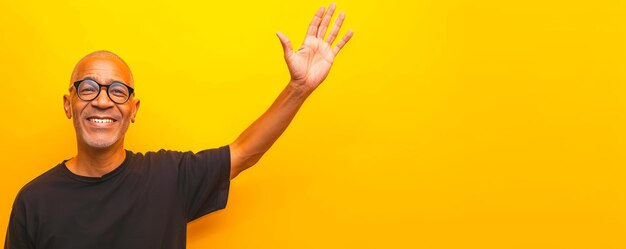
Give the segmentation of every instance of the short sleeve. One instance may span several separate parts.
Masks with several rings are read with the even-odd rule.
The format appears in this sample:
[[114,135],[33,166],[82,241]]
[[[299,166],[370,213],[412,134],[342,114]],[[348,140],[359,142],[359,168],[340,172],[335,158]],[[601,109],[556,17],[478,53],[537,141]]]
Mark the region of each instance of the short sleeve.
[[32,241],[29,236],[26,226],[26,212],[24,203],[21,199],[19,193],[18,196],[15,200],[11,213],[6,235],[4,249],[23,249],[34,248]]
[[184,197],[187,220],[191,221],[209,213],[225,208],[228,197],[230,182],[230,150],[228,145],[222,147],[205,150],[195,153],[188,152],[183,154],[182,159],[179,165],[178,175],[179,187]]

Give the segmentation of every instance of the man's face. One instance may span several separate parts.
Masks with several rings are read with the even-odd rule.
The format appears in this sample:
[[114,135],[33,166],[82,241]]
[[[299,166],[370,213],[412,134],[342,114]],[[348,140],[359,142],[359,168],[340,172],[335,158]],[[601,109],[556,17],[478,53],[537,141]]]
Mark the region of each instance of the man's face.
[[[69,95],[64,95],[64,105],[66,116],[73,119],[75,129],[79,146],[86,146],[90,148],[99,149],[108,148],[113,145],[118,145],[123,146],[124,137],[130,122],[134,120],[137,111],[139,107],[139,100],[131,96],[127,102],[123,104],[117,104],[111,101],[106,92],[108,88],[103,87],[97,97],[90,101],[84,101],[79,98],[75,89],[72,84],[72,89]],[[120,82],[134,88],[131,72],[129,68],[120,60],[113,56],[96,56],[87,56],[78,63],[72,76],[71,83],[89,78],[103,85],[108,85],[114,82]]]

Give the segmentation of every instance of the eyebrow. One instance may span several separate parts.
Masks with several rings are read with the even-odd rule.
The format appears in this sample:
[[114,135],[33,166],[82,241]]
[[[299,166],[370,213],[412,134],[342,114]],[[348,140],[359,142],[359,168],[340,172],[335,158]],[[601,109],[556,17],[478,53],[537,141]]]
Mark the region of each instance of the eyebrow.
[[[99,83],[101,83],[96,80],[96,79],[93,78],[88,76],[89,77],[86,77],[82,79],[77,81],[78,82],[86,80],[91,80],[96,82]],[[128,85],[122,81],[114,80],[112,80],[109,84],[117,83],[121,83],[125,85]]]

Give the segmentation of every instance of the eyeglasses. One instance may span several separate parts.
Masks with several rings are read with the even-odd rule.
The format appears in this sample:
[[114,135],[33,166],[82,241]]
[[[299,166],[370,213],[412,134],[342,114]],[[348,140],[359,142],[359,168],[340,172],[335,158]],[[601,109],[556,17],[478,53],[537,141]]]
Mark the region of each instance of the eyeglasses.
[[130,96],[134,93],[134,89],[122,83],[118,82],[114,82],[108,85],[104,85],[90,79],[85,79],[78,81],[74,82],[73,84],[76,89],[78,97],[82,100],[88,102],[96,99],[99,95],[103,87],[107,87],[107,95],[111,101],[117,104],[123,104],[129,100]]

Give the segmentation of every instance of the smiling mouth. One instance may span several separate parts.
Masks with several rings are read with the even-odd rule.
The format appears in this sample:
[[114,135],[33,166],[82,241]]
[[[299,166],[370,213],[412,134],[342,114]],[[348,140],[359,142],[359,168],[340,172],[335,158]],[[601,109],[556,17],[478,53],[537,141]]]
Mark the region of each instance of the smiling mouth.
[[112,123],[116,121],[116,120],[109,118],[88,118],[87,120],[91,122],[98,123]]

